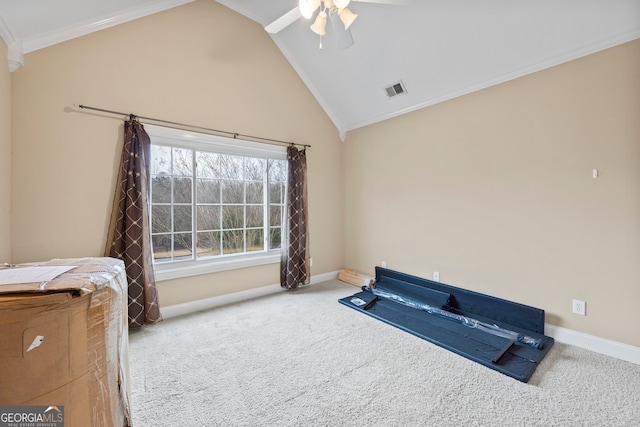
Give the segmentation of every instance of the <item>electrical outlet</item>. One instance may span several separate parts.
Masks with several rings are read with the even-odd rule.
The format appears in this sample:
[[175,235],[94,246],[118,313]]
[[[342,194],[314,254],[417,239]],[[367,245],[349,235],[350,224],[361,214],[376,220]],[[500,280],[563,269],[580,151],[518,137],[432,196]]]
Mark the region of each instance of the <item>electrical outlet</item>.
[[572,302],[572,312],[575,314],[582,315],[586,315],[586,302],[584,301],[574,299]]
[[439,272],[435,271],[434,270],[433,276],[433,280],[437,282],[441,281],[440,280],[440,276]]
[[388,267],[387,266],[387,265],[386,261],[382,261],[381,263],[381,267],[384,268]]

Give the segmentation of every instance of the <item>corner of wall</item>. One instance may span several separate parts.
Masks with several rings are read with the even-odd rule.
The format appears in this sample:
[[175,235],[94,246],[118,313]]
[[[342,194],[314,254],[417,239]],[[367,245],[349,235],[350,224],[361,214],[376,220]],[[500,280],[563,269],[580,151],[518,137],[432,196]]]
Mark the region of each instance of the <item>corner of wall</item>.
[[9,49],[3,39],[0,43],[0,63],[5,64],[0,66],[0,262],[11,262],[11,73],[8,66],[8,61]]

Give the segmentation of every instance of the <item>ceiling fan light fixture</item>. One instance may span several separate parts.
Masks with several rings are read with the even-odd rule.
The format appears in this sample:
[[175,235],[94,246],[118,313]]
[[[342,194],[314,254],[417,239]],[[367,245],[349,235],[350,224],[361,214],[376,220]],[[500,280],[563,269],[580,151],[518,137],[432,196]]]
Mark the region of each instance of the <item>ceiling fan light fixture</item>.
[[339,9],[343,9],[347,7],[350,2],[350,0],[333,0],[333,3],[335,7]]
[[326,34],[325,27],[326,29],[327,17],[327,13],[323,10],[321,10],[313,24],[309,28],[315,33],[322,36]]
[[339,49],[347,49],[354,44],[354,40],[350,30],[345,29],[343,24],[340,19],[338,13],[329,14],[328,20],[330,21],[331,27],[330,31],[332,36],[331,41],[334,46]]
[[320,6],[321,0],[299,0],[299,9],[303,17],[307,19],[310,19],[315,11]]
[[358,15],[352,12],[348,9],[345,7],[339,11],[339,16],[345,27],[345,30],[348,29],[358,16]]

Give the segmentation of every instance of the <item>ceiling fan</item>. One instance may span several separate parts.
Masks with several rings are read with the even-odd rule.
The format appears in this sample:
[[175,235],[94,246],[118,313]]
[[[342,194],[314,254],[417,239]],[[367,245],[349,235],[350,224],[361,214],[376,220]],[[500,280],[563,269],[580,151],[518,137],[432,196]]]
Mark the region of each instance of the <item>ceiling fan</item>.
[[[349,28],[358,16],[347,8],[350,2],[388,4],[395,5],[407,3],[412,0],[299,0],[299,5],[266,26],[265,30],[272,34],[276,34],[302,17],[309,20],[319,10],[313,23],[310,27],[311,30],[322,37],[326,34],[326,28],[327,20],[331,21],[332,27],[338,37],[338,45],[342,48],[348,48],[354,43]],[[322,38],[319,46],[322,48]]]

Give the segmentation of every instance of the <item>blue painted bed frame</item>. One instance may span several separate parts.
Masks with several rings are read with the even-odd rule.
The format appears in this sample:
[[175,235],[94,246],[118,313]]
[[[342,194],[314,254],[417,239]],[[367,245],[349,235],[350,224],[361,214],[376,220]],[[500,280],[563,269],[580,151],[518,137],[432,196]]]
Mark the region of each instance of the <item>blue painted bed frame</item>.
[[[376,266],[375,287],[460,315],[539,339],[542,344],[540,349],[469,327],[457,322],[383,298],[377,298],[363,287],[362,291],[351,296],[340,299],[340,303],[380,320],[518,380],[527,382],[540,362],[551,348],[554,342],[553,338],[544,335],[544,310],[414,276]],[[370,302],[366,305],[356,305],[362,301]]]

